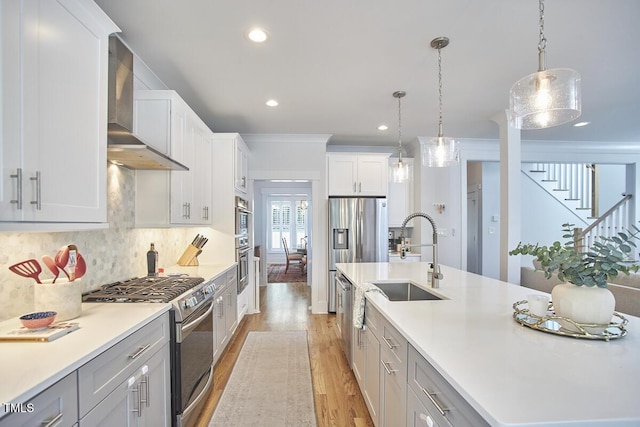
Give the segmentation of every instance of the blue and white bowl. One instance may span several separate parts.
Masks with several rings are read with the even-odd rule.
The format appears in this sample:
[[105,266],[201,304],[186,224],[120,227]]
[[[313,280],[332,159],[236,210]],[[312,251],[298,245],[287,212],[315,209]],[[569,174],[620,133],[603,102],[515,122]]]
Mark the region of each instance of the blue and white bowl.
[[29,329],[41,329],[46,327],[50,325],[54,320],[57,314],[55,311],[48,311],[44,312],[36,312],[24,315],[20,317],[20,321],[22,322],[23,326]]

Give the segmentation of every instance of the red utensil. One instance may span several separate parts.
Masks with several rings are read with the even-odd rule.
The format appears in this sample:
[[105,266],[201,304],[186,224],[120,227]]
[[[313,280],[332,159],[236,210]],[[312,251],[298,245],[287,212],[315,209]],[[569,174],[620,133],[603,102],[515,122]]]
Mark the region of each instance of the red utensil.
[[60,271],[53,258],[47,255],[43,255],[45,256],[42,256],[42,260],[44,263],[54,276],[52,283],[56,283],[55,282],[58,277]]
[[82,277],[86,272],[86,262],[80,253],[77,253],[76,267],[75,270],[75,279],[78,279]]
[[39,274],[42,272],[42,268],[36,259],[30,259],[13,265],[9,267],[11,271],[23,277],[29,277],[33,278],[36,282],[40,284],[42,283],[39,278]]
[[67,245],[60,248],[56,253],[54,259],[55,263],[60,270],[66,275],[69,280],[71,280],[69,275],[65,269],[67,265],[69,257],[69,249]]

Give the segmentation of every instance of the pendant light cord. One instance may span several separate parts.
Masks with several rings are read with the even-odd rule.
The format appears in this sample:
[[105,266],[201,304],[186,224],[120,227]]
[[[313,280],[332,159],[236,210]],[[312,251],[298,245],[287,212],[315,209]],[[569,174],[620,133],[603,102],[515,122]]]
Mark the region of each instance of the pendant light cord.
[[398,129],[398,141],[399,161],[401,164],[402,160],[402,136],[401,129],[402,125],[401,106],[401,96],[398,96],[398,120],[399,124]]
[[538,71],[542,71],[546,70],[545,57],[545,51],[547,43],[547,40],[544,34],[544,0],[539,0],[539,41],[538,45],[539,65]]
[[441,49],[442,48],[438,47],[438,69],[439,91],[439,118],[438,133],[438,137],[443,137],[442,125],[443,121],[442,106],[442,98],[443,100],[442,91],[442,77],[441,54]]

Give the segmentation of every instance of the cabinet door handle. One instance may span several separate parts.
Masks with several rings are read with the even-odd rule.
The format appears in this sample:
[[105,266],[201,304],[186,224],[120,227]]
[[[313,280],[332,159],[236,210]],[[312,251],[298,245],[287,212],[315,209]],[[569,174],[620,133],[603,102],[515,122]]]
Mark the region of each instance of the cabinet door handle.
[[437,402],[434,398],[434,396],[438,393],[432,393],[428,392],[425,388],[421,387],[421,388],[423,392],[440,413],[443,416],[445,416],[445,412],[450,410],[447,408],[442,408]]
[[242,188],[246,188],[246,176],[243,176],[242,179],[242,185],[241,183]]
[[362,184],[360,181],[359,186],[358,192],[361,193],[362,191]]
[[140,381],[140,385],[144,385],[144,398],[142,398],[142,391],[141,389],[140,394],[141,398],[140,399],[141,403],[144,403],[146,407],[149,407],[150,403],[149,392],[150,387],[149,386],[149,376],[147,375],[143,375]]
[[16,173],[9,176],[12,178],[16,178],[16,199],[10,201],[11,204],[16,204],[18,210],[22,210],[23,206],[22,180],[22,168],[17,168]]
[[381,360],[381,362],[384,368],[388,375],[390,375],[394,374],[398,372],[398,370],[391,369],[391,364],[390,362],[386,362]]
[[148,344],[146,345],[138,348],[138,350],[134,353],[129,355],[128,358],[132,360],[137,358],[138,357],[148,349],[151,345],[152,344]]
[[191,202],[187,203],[187,218],[190,219],[191,207],[190,203]]
[[398,347],[398,345],[396,344],[391,343],[391,341],[383,335],[382,337],[385,342],[389,348],[389,349],[393,349]]
[[55,417],[48,421],[46,421],[46,420],[41,423],[41,427],[53,427],[58,423],[60,422],[64,414],[60,413],[55,416]]
[[132,394],[138,398],[133,400],[137,400],[137,404],[138,404],[137,408],[133,408],[132,407],[131,412],[136,413],[138,417],[142,417],[142,402],[141,395],[140,384],[138,383],[135,388],[132,389]]
[[30,177],[30,181],[35,181],[36,188],[35,192],[36,200],[32,200],[30,203],[33,205],[36,205],[36,210],[41,210],[41,172],[37,171],[35,177]]

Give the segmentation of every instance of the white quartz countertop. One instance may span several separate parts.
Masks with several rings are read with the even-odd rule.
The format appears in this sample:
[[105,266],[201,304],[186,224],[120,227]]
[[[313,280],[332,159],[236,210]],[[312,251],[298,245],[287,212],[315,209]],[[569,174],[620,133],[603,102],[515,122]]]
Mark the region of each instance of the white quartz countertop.
[[[0,342],[0,379],[0,404],[11,403],[22,403],[44,390],[146,324],[157,318],[170,309],[170,304],[146,303],[127,304],[123,303],[83,303],[81,316],[68,322],[79,322],[79,329],[50,342]],[[21,325],[18,317],[1,322],[2,326],[9,325],[18,329]],[[5,414],[4,410],[0,410],[0,418]]]
[[[51,342],[0,342],[0,405],[7,403],[21,403],[41,392],[121,340],[169,310],[172,304],[165,303],[82,303],[82,316],[68,321],[79,323],[80,328]],[[174,266],[167,268],[166,274],[181,273],[203,278],[207,280],[214,279],[236,265],[234,262],[186,267]],[[0,322],[0,326],[18,329],[21,325],[18,317]],[[5,415],[4,410],[0,410],[0,418]]]
[[[447,267],[441,266],[444,276],[438,289],[429,290],[447,299],[439,301],[390,302],[380,293],[367,293],[367,298],[451,384],[492,426],[607,426],[640,426],[640,407],[637,395],[640,391],[640,318],[624,315],[629,321],[626,337],[605,342],[553,335],[522,326],[513,320],[513,303],[537,291]],[[337,264],[337,268],[356,286],[370,281],[396,279],[410,280],[426,288],[427,263],[361,263],[357,264]]]

